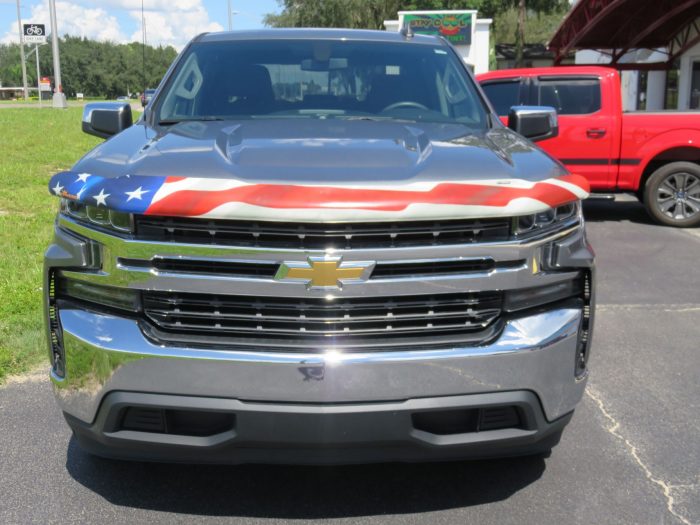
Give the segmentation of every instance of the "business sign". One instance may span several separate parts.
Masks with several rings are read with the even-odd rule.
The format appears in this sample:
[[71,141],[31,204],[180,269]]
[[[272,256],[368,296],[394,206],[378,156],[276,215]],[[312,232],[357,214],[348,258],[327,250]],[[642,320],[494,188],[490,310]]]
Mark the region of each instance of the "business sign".
[[473,17],[473,13],[449,13],[432,14],[406,13],[403,17],[403,23],[404,27],[410,27],[413,33],[443,36],[450,42],[455,45],[470,45],[472,40]]
[[51,87],[51,82],[49,77],[42,77],[39,83],[39,87],[40,91],[44,91],[49,92],[52,90]]
[[45,24],[23,24],[23,39],[25,43],[42,44],[46,44]]

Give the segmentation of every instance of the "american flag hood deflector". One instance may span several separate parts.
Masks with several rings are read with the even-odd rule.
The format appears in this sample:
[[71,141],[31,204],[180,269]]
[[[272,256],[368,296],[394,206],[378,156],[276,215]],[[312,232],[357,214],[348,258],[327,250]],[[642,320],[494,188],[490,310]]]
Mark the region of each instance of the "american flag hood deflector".
[[136,214],[224,219],[293,220],[302,222],[436,219],[511,216],[535,213],[589,196],[589,184],[585,178],[574,174],[537,181],[517,179],[493,179],[444,182],[415,182],[402,184],[350,184],[334,185],[249,183],[234,179],[129,175],[107,178],[92,174],[66,171],[58,173],[51,178],[49,188],[52,194],[91,205]]

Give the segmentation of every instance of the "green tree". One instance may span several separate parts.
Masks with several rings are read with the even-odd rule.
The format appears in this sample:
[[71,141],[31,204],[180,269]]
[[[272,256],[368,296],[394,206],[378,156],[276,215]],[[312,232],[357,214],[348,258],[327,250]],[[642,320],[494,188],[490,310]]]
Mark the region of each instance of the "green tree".
[[[65,36],[60,42],[63,89],[68,96],[73,96],[79,91],[87,96],[113,98],[119,95],[141,92],[146,87],[156,87],[178,53],[171,47],[145,47],[145,69],[144,65],[144,47],[141,43],[118,44],[107,42],[100,42],[78,37]],[[5,85],[21,86],[21,69],[19,63],[19,47],[16,43],[9,45],[0,45],[0,81]],[[40,67],[42,76],[53,77],[53,64],[50,46],[40,46]],[[30,56],[28,67],[28,83],[32,86],[36,85],[36,71]]]
[[[544,43],[553,33],[556,26],[569,7],[568,0],[278,0],[281,10],[278,14],[267,14],[264,20],[265,25],[276,27],[336,27],[382,29],[384,20],[395,18],[398,11],[405,10],[439,10],[474,9],[479,11],[479,15],[484,18],[493,18],[494,43],[506,43],[515,42],[516,52],[516,62],[521,66],[523,62],[523,51],[525,43]],[[542,35],[543,31],[548,31],[547,35]]]

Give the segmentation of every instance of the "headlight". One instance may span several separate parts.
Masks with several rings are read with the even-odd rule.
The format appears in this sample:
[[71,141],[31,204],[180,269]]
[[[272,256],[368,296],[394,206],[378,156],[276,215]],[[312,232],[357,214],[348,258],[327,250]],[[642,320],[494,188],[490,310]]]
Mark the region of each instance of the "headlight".
[[565,222],[574,222],[577,220],[582,221],[580,201],[575,201],[539,213],[515,217],[513,221],[513,231],[517,237],[521,237],[557,229]]
[[133,232],[133,218],[132,214],[111,210],[107,208],[87,205],[81,202],[64,198],[60,198],[60,212],[65,215],[86,223],[97,225],[102,227],[120,232]]

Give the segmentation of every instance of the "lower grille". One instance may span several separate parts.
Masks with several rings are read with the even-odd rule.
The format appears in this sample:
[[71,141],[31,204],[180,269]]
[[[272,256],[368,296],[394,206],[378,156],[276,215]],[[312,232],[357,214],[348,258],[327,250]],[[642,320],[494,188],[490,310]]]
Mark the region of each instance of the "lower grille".
[[481,341],[475,334],[481,334],[496,321],[501,313],[502,297],[501,292],[489,292],[399,297],[324,299],[273,298],[152,292],[144,292],[144,310],[147,317],[161,330],[168,334],[192,335],[236,338],[237,342],[287,349],[296,345],[309,352],[315,346],[326,347],[378,346],[388,343],[412,344],[427,338],[434,344],[442,339],[456,340],[461,337]]
[[442,410],[419,412],[412,415],[413,426],[418,430],[439,435],[447,435],[460,434],[509,428],[523,428],[524,424],[517,406],[498,406],[494,407],[463,409]]

